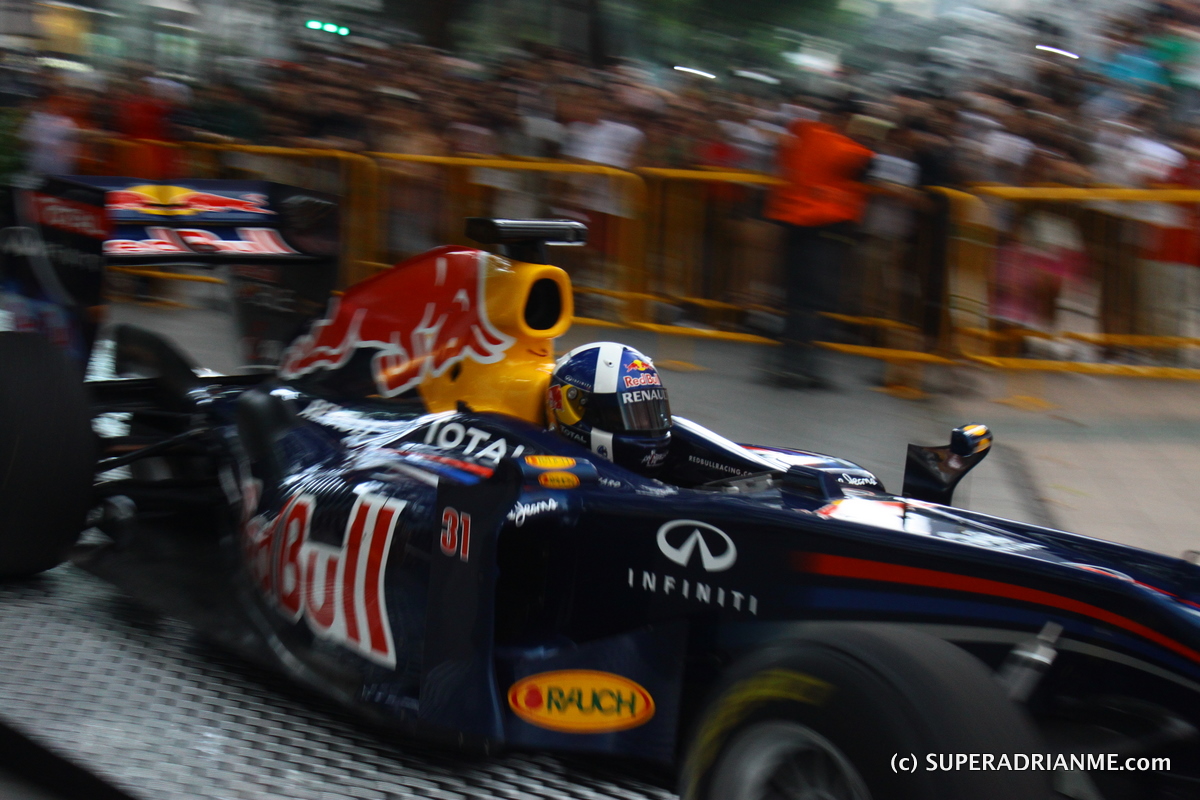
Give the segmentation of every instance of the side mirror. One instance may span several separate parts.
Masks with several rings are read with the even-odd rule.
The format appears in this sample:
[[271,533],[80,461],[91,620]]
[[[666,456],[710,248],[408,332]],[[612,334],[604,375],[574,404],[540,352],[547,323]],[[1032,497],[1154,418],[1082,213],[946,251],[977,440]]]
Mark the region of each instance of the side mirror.
[[902,495],[915,499],[947,505],[951,503],[953,491],[964,476],[989,453],[994,438],[989,428],[981,424],[967,424],[952,431],[950,444],[946,446],[932,446],[908,445]]

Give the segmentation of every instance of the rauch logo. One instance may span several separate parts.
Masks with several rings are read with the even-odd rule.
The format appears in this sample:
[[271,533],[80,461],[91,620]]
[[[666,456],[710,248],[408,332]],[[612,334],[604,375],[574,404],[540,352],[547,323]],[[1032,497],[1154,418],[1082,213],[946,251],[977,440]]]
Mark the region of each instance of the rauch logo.
[[588,670],[567,670],[542,673],[527,677],[512,685],[508,693],[509,705],[519,718],[535,726],[567,733],[587,734],[619,731],[643,725],[655,715],[655,705],[651,696],[643,687],[631,680],[612,673]]

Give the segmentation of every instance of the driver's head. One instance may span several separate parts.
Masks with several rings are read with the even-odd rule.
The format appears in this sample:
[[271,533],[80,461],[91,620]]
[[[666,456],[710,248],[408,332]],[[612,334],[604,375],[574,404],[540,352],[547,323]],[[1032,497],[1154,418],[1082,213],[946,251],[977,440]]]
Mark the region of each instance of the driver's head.
[[654,474],[665,460],[670,443],[671,416],[666,391],[651,361],[635,349],[618,343],[602,342],[578,347],[561,357],[556,364],[549,384],[547,417],[551,429],[619,465],[643,474]]

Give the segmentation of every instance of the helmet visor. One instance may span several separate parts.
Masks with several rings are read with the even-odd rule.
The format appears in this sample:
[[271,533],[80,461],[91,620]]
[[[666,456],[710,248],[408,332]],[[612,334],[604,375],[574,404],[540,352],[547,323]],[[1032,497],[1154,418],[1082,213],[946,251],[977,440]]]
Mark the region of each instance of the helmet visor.
[[605,393],[590,395],[583,420],[595,427],[608,432],[658,432],[671,428],[671,415],[665,390],[659,386],[645,389],[636,389],[609,394]]
[[618,392],[618,400],[623,430],[628,431],[661,431],[671,427],[671,414],[665,389],[658,387],[651,387]]

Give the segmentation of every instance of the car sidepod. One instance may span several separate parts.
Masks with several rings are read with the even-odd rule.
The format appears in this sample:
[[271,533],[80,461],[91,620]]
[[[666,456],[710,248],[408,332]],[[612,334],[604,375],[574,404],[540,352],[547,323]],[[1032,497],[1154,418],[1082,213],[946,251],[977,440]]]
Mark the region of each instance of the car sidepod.
[[475,484],[441,479],[434,511],[439,527],[432,553],[419,717],[432,724],[515,746],[636,756],[667,763],[673,760],[686,628],[682,622],[652,626],[625,619],[626,632],[580,643],[567,637],[562,624],[576,600],[576,592],[592,590],[584,576],[592,565],[581,561],[573,540],[586,508],[599,488],[597,467],[584,459],[554,455],[531,455],[502,461],[490,477]]

